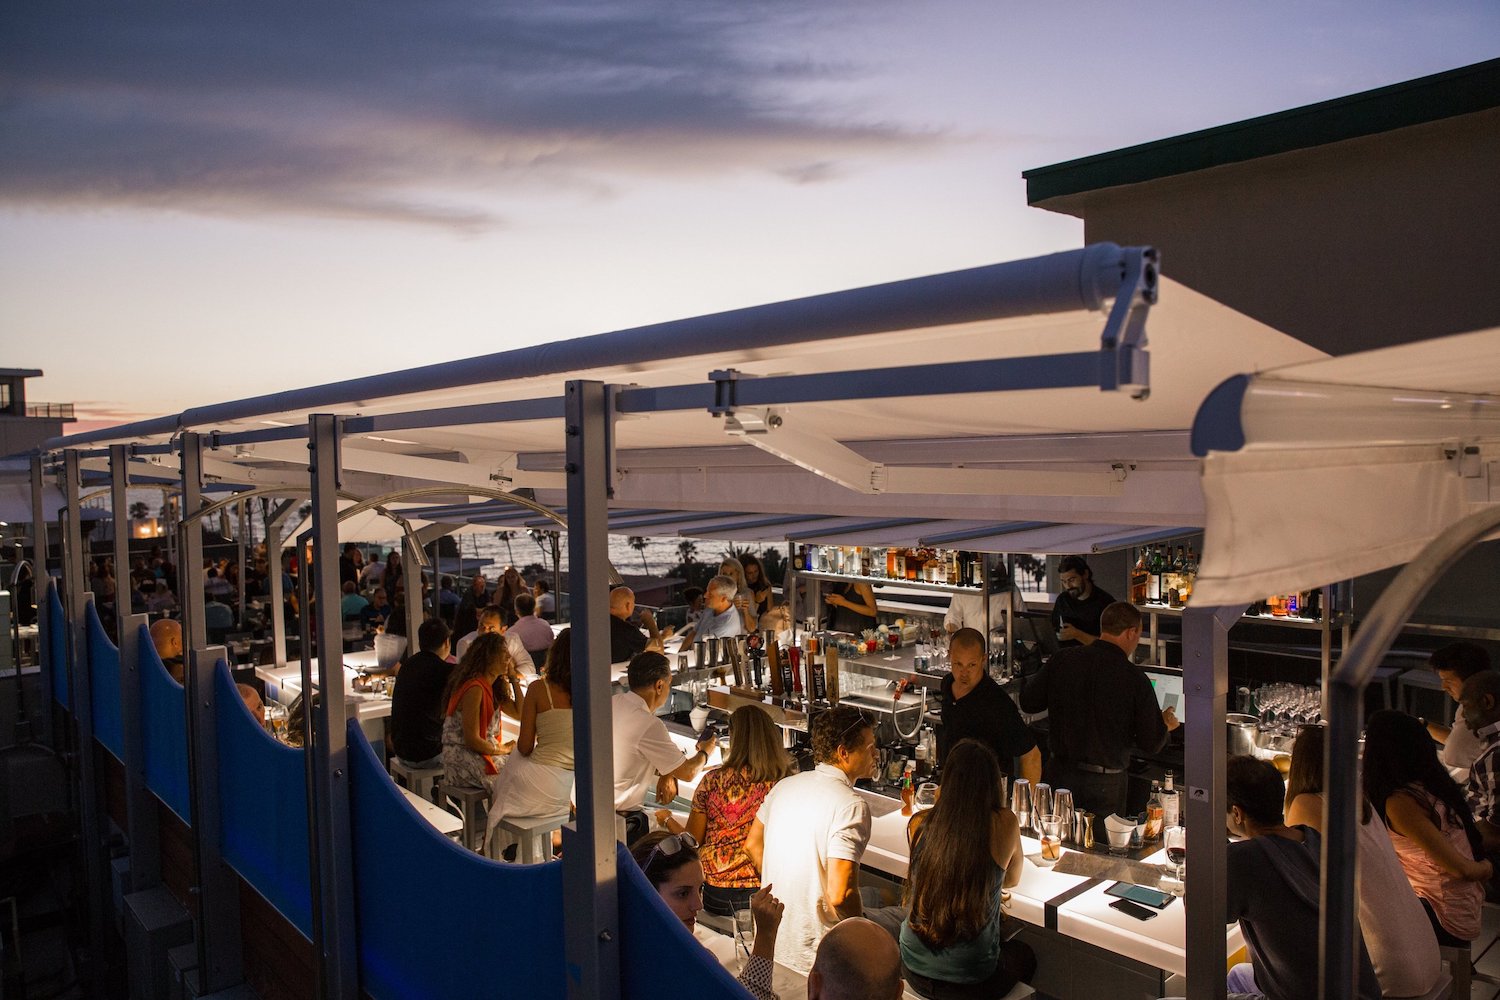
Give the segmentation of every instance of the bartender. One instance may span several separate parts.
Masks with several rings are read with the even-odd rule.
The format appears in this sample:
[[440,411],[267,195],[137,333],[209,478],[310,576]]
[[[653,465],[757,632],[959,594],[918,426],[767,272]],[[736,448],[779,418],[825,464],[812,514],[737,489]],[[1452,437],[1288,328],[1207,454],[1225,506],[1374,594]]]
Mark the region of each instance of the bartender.
[[[1033,736],[1010,697],[989,675],[986,669],[987,652],[983,633],[973,628],[963,628],[953,634],[949,643],[950,672],[941,683],[941,725],[938,730],[938,766],[942,767],[951,748],[964,738],[976,739],[991,748],[1008,776],[1016,773],[1034,784],[1041,780],[1041,754]],[[1019,757],[1019,768],[1014,762]]]
[[1057,596],[1052,616],[1060,647],[1092,645],[1101,636],[1100,621],[1103,610],[1115,602],[1115,598],[1095,585],[1090,567],[1082,556],[1071,555],[1063,558],[1059,564],[1059,580],[1065,590]]
[[1140,611],[1129,603],[1115,602],[1106,607],[1100,617],[1100,637],[1095,643],[1059,650],[1026,686],[1019,701],[1022,710],[1033,713],[1048,711],[1050,756],[1045,775],[1052,787],[1072,789],[1076,806],[1096,815],[1096,836],[1102,837],[1102,818],[1125,810],[1131,748],[1152,754],[1162,749],[1170,732],[1180,726],[1173,708],[1160,710],[1149,678],[1131,659],[1142,632]]
[[829,631],[847,633],[858,636],[865,630],[875,628],[877,611],[872,587],[866,583],[849,581],[829,589],[823,596],[826,626]]

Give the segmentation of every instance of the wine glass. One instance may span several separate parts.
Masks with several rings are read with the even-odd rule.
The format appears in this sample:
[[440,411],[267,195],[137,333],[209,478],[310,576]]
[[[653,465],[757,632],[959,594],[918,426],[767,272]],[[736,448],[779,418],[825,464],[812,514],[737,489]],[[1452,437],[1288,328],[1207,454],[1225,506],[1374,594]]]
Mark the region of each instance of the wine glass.
[[939,786],[931,782],[924,782],[916,790],[914,801],[914,808],[918,811],[932,808],[937,800]]
[[1163,835],[1168,864],[1167,866],[1176,880],[1180,882],[1185,880],[1186,835],[1185,828],[1179,825],[1167,829]]
[[895,651],[897,649],[900,639],[899,633],[895,629],[886,634],[886,642],[891,655],[883,658],[888,661],[897,661],[899,658]]

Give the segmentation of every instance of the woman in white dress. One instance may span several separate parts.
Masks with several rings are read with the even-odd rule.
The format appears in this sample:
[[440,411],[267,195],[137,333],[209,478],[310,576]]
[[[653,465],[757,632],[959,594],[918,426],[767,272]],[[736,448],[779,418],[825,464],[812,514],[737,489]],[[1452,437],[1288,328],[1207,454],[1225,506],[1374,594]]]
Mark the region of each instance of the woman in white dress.
[[494,802],[489,812],[490,854],[496,857],[508,845],[493,831],[503,817],[546,817],[569,812],[574,786],[574,756],[571,693],[571,629],[562,630],[549,650],[539,679],[530,685],[521,707],[519,736],[509,762],[498,777]]

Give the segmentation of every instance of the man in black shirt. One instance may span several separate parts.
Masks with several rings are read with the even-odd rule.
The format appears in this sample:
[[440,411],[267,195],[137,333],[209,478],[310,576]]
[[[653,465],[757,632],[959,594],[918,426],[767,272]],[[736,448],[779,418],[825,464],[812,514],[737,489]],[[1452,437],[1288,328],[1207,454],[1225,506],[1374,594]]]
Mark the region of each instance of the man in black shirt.
[[[938,730],[938,765],[942,766],[951,748],[963,738],[973,738],[988,745],[995,753],[1004,772],[1009,775],[1016,772],[1034,784],[1041,780],[1041,754],[1034,738],[1008,694],[990,677],[986,669],[987,657],[983,634],[972,628],[961,628],[949,640],[950,674],[943,679],[941,690],[941,725]],[[1019,768],[1013,762],[1020,757]]]
[[664,640],[672,635],[672,630],[668,629],[665,635],[659,632],[653,616],[648,612],[642,610],[639,619],[646,632],[629,622],[635,611],[635,595],[629,587],[619,586],[610,591],[610,623],[611,663],[629,662],[635,655],[648,649],[662,653]]
[[419,652],[408,658],[400,669],[392,697],[390,726],[393,750],[402,761],[416,769],[441,765],[441,735],[445,707],[441,701],[453,666],[446,661],[450,644],[450,632],[440,618],[422,622],[418,630]]
[[1131,603],[1115,602],[1105,608],[1100,619],[1100,642],[1059,650],[1024,688],[1019,707],[1028,712],[1048,711],[1050,758],[1044,771],[1051,787],[1072,789],[1076,806],[1096,815],[1096,836],[1103,838],[1103,817],[1124,810],[1128,778],[1126,771],[1132,747],[1151,754],[1164,747],[1169,733],[1180,725],[1172,708],[1160,711],[1148,677],[1131,659],[1141,635],[1141,614]]
[[1059,564],[1059,580],[1065,590],[1057,596],[1052,617],[1061,647],[1093,644],[1100,635],[1100,617],[1104,609],[1116,601],[1111,595],[1094,585],[1091,569],[1083,557],[1072,555],[1063,558]]

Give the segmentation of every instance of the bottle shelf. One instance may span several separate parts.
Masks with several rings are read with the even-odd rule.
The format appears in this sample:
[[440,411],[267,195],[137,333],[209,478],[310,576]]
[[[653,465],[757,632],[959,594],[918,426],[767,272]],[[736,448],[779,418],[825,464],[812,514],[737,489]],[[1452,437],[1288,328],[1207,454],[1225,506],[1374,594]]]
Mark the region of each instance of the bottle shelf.
[[811,571],[798,569],[793,571],[796,575],[807,578],[837,582],[849,582],[896,586],[917,590],[938,593],[966,593],[978,596],[984,593],[982,588],[965,585],[931,583],[923,581],[841,574],[821,571]]

